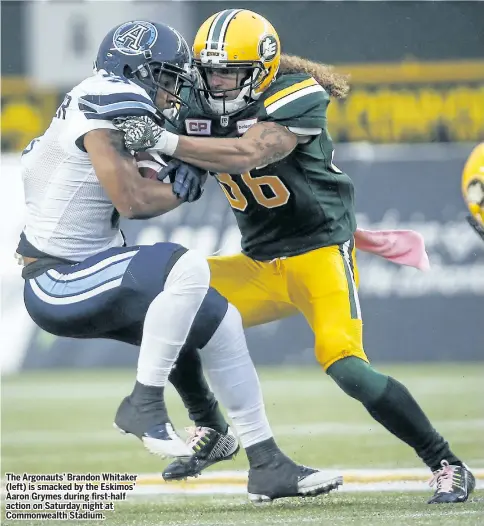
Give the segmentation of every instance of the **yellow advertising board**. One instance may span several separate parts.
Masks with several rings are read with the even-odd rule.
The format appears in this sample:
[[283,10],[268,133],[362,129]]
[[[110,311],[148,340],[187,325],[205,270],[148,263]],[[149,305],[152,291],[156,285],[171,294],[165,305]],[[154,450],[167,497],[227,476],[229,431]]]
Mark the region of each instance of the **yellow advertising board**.
[[351,92],[345,101],[333,100],[328,110],[329,130],[336,141],[369,141],[379,143],[404,142],[467,141],[476,141],[484,139],[484,61],[449,61],[424,63],[410,61],[397,64],[342,65],[337,70],[351,74]]
[[1,139],[2,151],[20,151],[34,138],[42,134],[46,129],[56,110],[59,95],[55,92],[49,92],[36,90],[28,79],[3,77],[1,84]]
[[[335,68],[351,75],[351,92],[345,101],[333,100],[329,106],[328,115],[330,132],[336,142],[368,141],[377,143],[410,142],[468,141],[475,142],[484,140],[484,61],[409,62],[385,64],[346,65]],[[53,92],[39,91],[26,79],[3,78],[1,87],[2,109],[1,114],[2,150],[22,150],[31,139],[44,132],[64,94]]]

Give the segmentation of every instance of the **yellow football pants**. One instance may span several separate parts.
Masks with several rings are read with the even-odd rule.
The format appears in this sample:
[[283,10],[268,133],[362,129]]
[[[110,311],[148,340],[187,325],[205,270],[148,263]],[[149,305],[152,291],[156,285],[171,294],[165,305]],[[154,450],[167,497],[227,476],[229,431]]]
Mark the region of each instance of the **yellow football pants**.
[[297,256],[276,259],[269,262],[256,261],[242,254],[231,256],[215,256],[208,259],[211,271],[211,285],[240,311],[245,328],[277,320],[300,312],[305,316],[315,335],[315,350],[316,358],[325,370],[340,359],[349,356],[355,356],[367,361],[362,342],[362,323],[357,291],[358,279],[353,244],[348,241],[345,245],[325,247]]

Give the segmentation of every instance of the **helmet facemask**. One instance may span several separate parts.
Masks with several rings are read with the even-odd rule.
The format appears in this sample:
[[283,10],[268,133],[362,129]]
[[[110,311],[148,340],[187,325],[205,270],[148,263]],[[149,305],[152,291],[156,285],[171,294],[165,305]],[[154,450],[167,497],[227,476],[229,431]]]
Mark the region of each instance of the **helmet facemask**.
[[[171,106],[159,111],[167,121],[173,124],[174,119],[182,118],[182,115],[188,112],[189,107],[187,101],[191,98],[191,94],[194,90],[195,76],[193,71],[188,64],[182,67],[166,62],[157,62],[148,60],[152,57],[145,57],[149,59],[134,70],[125,67],[124,76],[137,84],[147,92],[152,101],[156,103],[156,101],[159,90],[164,91],[172,97]],[[166,80],[167,75],[174,79],[173,88],[169,89],[164,85]],[[189,90],[188,97],[182,97],[181,94],[182,89]],[[144,53],[149,54],[149,50]]]
[[[199,75],[200,85],[196,90],[201,97],[202,103],[212,112],[218,116],[224,115],[229,116],[240,111],[259,98],[260,94],[257,90],[269,73],[261,61],[249,62],[237,62],[217,59],[215,63],[202,52],[201,59],[194,61]],[[210,72],[217,69],[226,70],[232,70],[237,72],[235,87],[227,89],[218,89],[211,87],[208,78]],[[236,91],[238,96],[231,97]]]

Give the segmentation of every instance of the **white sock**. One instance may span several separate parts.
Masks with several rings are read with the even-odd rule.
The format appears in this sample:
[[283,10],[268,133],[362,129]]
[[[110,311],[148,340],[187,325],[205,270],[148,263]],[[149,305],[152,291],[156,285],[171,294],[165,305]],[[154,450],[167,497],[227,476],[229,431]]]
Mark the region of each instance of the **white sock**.
[[244,448],[273,437],[266,414],[259,380],[247,347],[240,314],[234,306],[229,304],[228,310],[220,325],[209,342],[200,352],[203,366],[212,388],[221,403],[226,409],[234,425],[237,434]]
[[146,315],[143,330],[143,335],[139,354],[137,374],[137,381],[145,385],[162,387],[166,385],[170,371],[188,335],[190,328],[209,287],[210,275],[208,264],[202,256],[193,251],[186,251],[174,265],[168,276],[163,291],[151,302]]

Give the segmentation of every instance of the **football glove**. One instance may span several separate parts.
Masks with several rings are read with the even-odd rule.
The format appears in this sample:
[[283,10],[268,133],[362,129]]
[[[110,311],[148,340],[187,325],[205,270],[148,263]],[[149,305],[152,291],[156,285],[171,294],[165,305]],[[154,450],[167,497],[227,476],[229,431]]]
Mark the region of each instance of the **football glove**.
[[124,132],[124,138],[126,147],[128,150],[139,151],[144,151],[154,147],[166,131],[166,130],[157,124],[148,116],[138,116],[140,117],[117,118],[112,121],[116,128]]
[[172,159],[158,174],[158,179],[163,180],[168,176],[172,184],[173,191],[176,196],[184,202],[193,202],[199,199],[204,191],[202,187],[205,182],[208,175],[206,171],[202,169],[176,159]]

